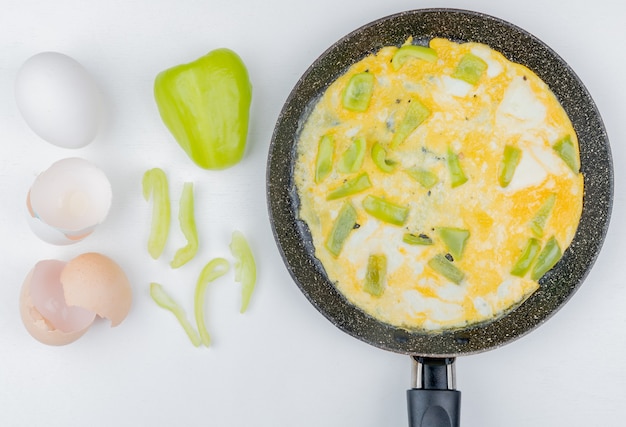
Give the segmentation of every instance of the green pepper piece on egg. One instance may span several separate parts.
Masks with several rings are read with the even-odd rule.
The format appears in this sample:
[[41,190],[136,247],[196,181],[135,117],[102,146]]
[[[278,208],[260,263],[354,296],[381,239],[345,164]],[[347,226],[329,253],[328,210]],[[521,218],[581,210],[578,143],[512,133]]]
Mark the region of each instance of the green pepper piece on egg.
[[247,140],[252,89],[247,70],[240,57],[234,51],[224,48],[214,50],[192,62],[172,67],[158,74],[154,83],[154,95],[161,118],[178,143],[192,160],[201,168],[215,170],[228,168],[239,162],[243,157]]
[[446,161],[451,180],[451,187],[455,188],[465,183],[468,179],[463,170],[461,164],[458,154],[453,151],[450,146],[448,148]]
[[444,277],[456,284],[460,284],[465,276],[464,272],[455,265],[446,256],[442,254],[438,254],[428,261],[428,266]]
[[437,230],[439,236],[442,240],[450,253],[454,259],[461,259],[466,243],[470,236],[469,230],[452,227],[439,227]]
[[416,245],[429,246],[434,244],[433,239],[428,236],[424,234],[405,233],[403,236],[403,242],[412,245]]
[[365,291],[373,296],[378,297],[382,295],[384,291],[385,285],[387,265],[387,257],[383,254],[371,254],[368,259],[364,288]]
[[477,84],[481,77],[488,67],[486,62],[474,54],[468,53],[463,56],[452,74],[452,77],[465,81],[470,84],[473,85]]
[[333,158],[335,142],[333,136],[329,135],[323,135],[320,139],[316,159],[315,180],[316,184],[321,182],[331,173],[333,165]]
[[438,176],[433,172],[423,168],[417,167],[413,167],[406,170],[407,174],[425,188],[430,189],[439,182]]
[[363,207],[367,213],[380,220],[391,224],[400,226],[404,224],[408,216],[409,210],[407,207],[397,205],[380,197],[372,195],[368,195],[362,202]]
[[522,253],[513,267],[510,273],[515,276],[522,277],[528,272],[538,253],[541,247],[541,244],[539,240],[535,238],[530,238],[527,243]]
[[360,112],[364,112],[368,109],[373,91],[375,82],[375,76],[371,73],[367,72],[364,72],[353,75],[344,89],[342,97],[342,103],[343,107],[351,111]]
[[337,257],[340,253],[345,241],[357,224],[357,213],[356,211],[350,202],[345,202],[341,209],[330,233],[326,240],[325,245],[331,254]]
[[437,60],[437,54],[435,50],[429,47],[409,44],[401,47],[397,50],[391,60],[392,68],[396,71],[400,69],[409,59],[421,59],[431,63]]
[[578,174],[580,169],[580,165],[578,156],[573,142],[569,134],[558,141],[553,145],[553,148],[572,171],[573,173]]
[[361,192],[371,187],[372,186],[371,182],[367,173],[364,172],[356,176],[347,180],[341,185],[330,192],[328,194],[326,198],[328,200],[333,200],[356,194]]
[[531,273],[531,280],[538,280],[547,272],[554,267],[561,257],[562,256],[562,252],[556,239],[553,235],[546,243],[539,255]]
[[390,146],[394,148],[398,147],[413,131],[429,117],[431,113],[430,109],[419,100],[415,98],[409,99],[409,106],[406,111],[405,115],[400,123],[393,136]]
[[365,138],[361,137],[358,137],[353,139],[352,143],[350,145],[342,155],[337,167],[338,171],[342,173],[355,173],[362,167],[365,156],[367,144]]
[[394,171],[397,164],[394,160],[388,158],[387,152],[383,146],[379,143],[375,143],[372,147],[371,152],[371,156],[374,163],[378,169],[385,173],[390,173]]
[[522,151],[518,148],[511,145],[505,145],[504,151],[500,165],[498,179],[499,183],[502,188],[506,188],[512,180],[516,169],[519,164],[522,155]]
[[533,233],[537,237],[542,237],[544,232],[544,228],[547,221],[552,211],[556,201],[556,194],[553,193],[549,195],[533,218],[530,223],[530,227]]

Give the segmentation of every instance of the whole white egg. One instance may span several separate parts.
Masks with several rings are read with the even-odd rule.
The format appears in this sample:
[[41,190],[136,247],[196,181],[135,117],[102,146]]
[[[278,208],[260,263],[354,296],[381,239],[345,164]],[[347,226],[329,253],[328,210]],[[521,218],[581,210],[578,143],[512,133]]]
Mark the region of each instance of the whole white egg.
[[28,126],[41,138],[55,145],[66,148],[80,148],[90,143],[96,136],[102,120],[102,98],[97,86],[88,72],[79,62],[64,54],[56,52],[42,52],[26,60],[17,73],[15,85],[15,95],[17,106]]

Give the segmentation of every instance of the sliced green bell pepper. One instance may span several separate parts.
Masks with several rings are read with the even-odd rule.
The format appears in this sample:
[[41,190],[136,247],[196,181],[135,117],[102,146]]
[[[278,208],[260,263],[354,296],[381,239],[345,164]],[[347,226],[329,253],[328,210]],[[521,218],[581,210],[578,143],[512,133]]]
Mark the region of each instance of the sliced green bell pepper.
[[400,206],[377,196],[372,195],[368,195],[362,202],[363,207],[367,213],[380,220],[391,224],[401,226],[406,222],[409,211],[408,207]]
[[407,61],[413,58],[420,59],[430,62],[434,62],[437,58],[437,54],[435,50],[429,47],[416,45],[402,45],[395,53],[391,60],[392,68],[396,71],[402,67]]
[[331,254],[337,257],[340,253],[345,241],[356,226],[357,216],[357,212],[351,204],[350,202],[345,202],[341,209],[330,233],[326,240],[325,245]]
[[442,227],[437,229],[439,235],[454,259],[461,259],[467,241],[470,236],[470,232],[468,230],[451,227]]
[[375,77],[372,73],[366,72],[362,72],[352,76],[345,88],[342,95],[342,103],[343,107],[351,111],[359,112],[363,112],[368,109],[373,91],[375,82]]
[[329,135],[323,135],[320,139],[318,146],[318,150],[316,158],[315,180],[316,184],[322,182],[332,171],[334,150],[335,144],[333,136]]
[[194,205],[193,182],[185,182],[179,204],[179,223],[183,234],[187,240],[187,244],[183,247],[177,250],[173,259],[170,263],[171,268],[179,268],[194,258],[197,252],[199,243],[197,230],[194,213]]
[[173,313],[185,331],[194,346],[198,347],[202,343],[197,331],[194,328],[189,321],[185,312],[181,305],[174,300],[163,288],[159,283],[153,282],[150,285],[150,294],[153,300],[161,307]]
[[412,233],[405,233],[403,236],[403,242],[412,245],[416,245],[429,246],[434,244],[433,240],[428,235],[422,234],[417,235]]
[[526,275],[535,259],[541,248],[541,244],[539,240],[535,238],[530,238],[527,243],[522,253],[513,267],[510,273],[515,276],[522,277]]
[[397,164],[394,160],[390,159],[387,155],[387,152],[383,146],[379,143],[375,143],[372,147],[371,152],[371,156],[372,160],[379,170],[385,173],[390,173],[394,171]]
[[194,312],[197,325],[202,344],[208,347],[211,341],[210,336],[206,327],[204,310],[206,289],[209,283],[226,274],[230,268],[228,261],[223,258],[215,258],[207,263],[202,270],[197,281],[194,296]]
[[397,147],[423,122],[430,116],[431,112],[422,102],[415,98],[409,100],[409,107],[408,107],[404,117],[395,131],[390,145],[392,149]]
[[500,164],[498,179],[499,183],[502,188],[506,188],[512,180],[516,169],[521,159],[522,151],[518,148],[511,145],[506,145],[504,151]]
[[222,48],[214,50],[192,62],[172,67],[158,74],[154,83],[154,95],[161,118],[178,143],[195,163],[202,168],[214,170],[229,168],[239,162],[244,155],[247,139],[252,89],[247,70],[240,57],[230,49]]
[[447,153],[447,165],[449,172],[451,180],[451,187],[455,188],[465,183],[468,179],[463,170],[457,153],[455,153],[449,146]]
[[463,56],[452,74],[452,77],[463,80],[470,84],[475,85],[479,80],[488,67],[485,61],[473,54],[469,53]]
[[367,173],[364,172],[354,177],[349,179],[344,182],[338,187],[329,192],[326,198],[328,200],[333,200],[356,194],[365,190],[372,186],[371,182]]
[[361,137],[356,137],[342,155],[337,166],[338,171],[342,173],[355,173],[362,167],[365,156],[367,144],[365,138]]
[[562,252],[556,239],[553,235],[546,243],[539,255],[531,273],[531,280],[538,280],[547,272],[554,267],[561,257],[562,256]]
[[418,167],[413,167],[406,170],[407,174],[425,188],[430,189],[439,182],[439,179],[435,173],[426,169]]
[[384,293],[387,265],[387,257],[383,254],[374,254],[369,256],[367,266],[364,287],[364,291],[376,297],[380,296]]
[[169,235],[171,211],[168,182],[165,172],[159,168],[153,168],[144,173],[142,181],[143,195],[147,202],[152,195],[153,205],[151,227],[147,245],[149,253],[153,259],[158,259],[162,253],[166,244]]
[[456,284],[460,284],[465,276],[464,272],[461,270],[442,254],[438,254],[428,261],[428,266],[449,280]]
[[230,246],[231,252],[235,259],[234,270],[235,268],[235,281],[240,282],[242,286],[241,291],[241,301],[240,312],[244,313],[248,306],[256,284],[257,273],[255,260],[247,240],[243,234],[238,231],[234,231],[232,235]]
[[580,164],[579,159],[577,155],[575,147],[570,135],[568,135],[557,141],[553,146],[553,148],[572,171],[573,173],[578,174],[580,169]]
[[554,205],[556,201],[556,194],[552,193],[544,202],[538,211],[533,218],[530,223],[530,227],[533,233],[537,237],[542,237],[544,232],[544,228],[547,221],[553,209]]

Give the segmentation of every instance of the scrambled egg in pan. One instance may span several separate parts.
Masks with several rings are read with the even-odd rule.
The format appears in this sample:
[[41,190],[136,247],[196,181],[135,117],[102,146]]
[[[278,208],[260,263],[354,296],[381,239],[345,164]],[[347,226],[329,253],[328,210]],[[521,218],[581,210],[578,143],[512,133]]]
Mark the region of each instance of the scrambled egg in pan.
[[580,172],[578,140],[569,118],[547,85],[528,68],[510,61],[484,44],[456,43],[443,39],[431,39],[429,46],[416,46],[410,38],[402,47],[388,46],[356,63],[328,87],[315,104],[299,135],[294,177],[300,200],[299,214],[310,229],[317,257],[337,289],[353,304],[383,322],[410,329],[441,330],[492,320],[524,301],[538,288],[538,279],[555,265],[572,240],[582,212],[583,178]]

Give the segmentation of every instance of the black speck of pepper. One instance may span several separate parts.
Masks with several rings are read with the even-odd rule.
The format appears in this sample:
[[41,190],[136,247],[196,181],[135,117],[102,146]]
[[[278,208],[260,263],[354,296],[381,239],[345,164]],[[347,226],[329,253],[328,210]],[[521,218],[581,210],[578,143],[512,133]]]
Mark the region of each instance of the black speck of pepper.
[[399,98],[395,100],[396,105],[397,104],[401,103],[401,98],[400,100]]
[[528,80],[526,75],[524,75],[523,78],[524,81],[527,81]]
[[429,236],[423,233],[422,233],[418,235],[420,236],[419,237],[423,239],[429,239]]
[[428,195],[430,197],[432,193],[430,189],[427,193],[427,197]]
[[353,227],[353,229],[357,229],[360,228],[361,225],[357,223],[355,223]]
[[454,262],[454,258],[453,257],[450,253],[446,253],[445,257],[448,261],[453,262]]

